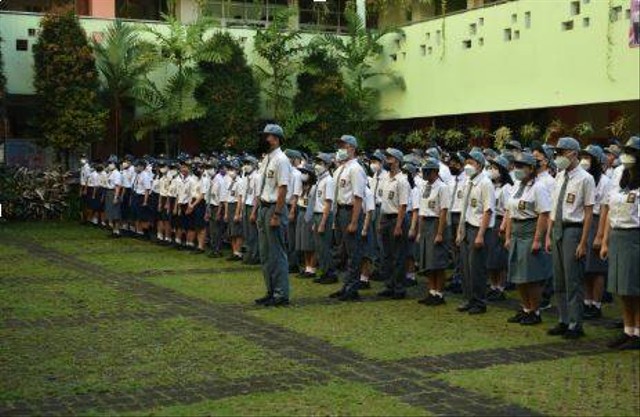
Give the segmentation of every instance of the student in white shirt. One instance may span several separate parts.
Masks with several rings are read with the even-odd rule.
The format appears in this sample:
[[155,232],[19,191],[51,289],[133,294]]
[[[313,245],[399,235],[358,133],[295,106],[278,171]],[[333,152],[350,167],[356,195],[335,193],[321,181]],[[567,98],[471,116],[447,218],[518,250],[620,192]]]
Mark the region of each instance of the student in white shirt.
[[148,205],[152,186],[152,178],[146,168],[147,164],[145,160],[138,160],[135,164],[135,175],[132,184],[132,208],[134,213],[135,223],[135,231],[138,237],[143,238],[148,231],[152,208]]
[[208,180],[206,176],[204,167],[200,165],[194,165],[189,200],[186,210],[188,220],[187,235],[187,248],[193,251],[194,254],[205,254],[206,222],[205,216],[206,212],[205,191],[208,184]]
[[120,237],[121,206],[122,182],[122,176],[120,172],[117,168],[117,162],[115,159],[111,159],[108,164],[107,169],[108,174],[105,197],[105,211],[106,219],[110,225],[112,230],[111,237]]
[[319,153],[314,159],[314,169],[317,179],[317,183],[315,189],[316,194],[314,201],[313,231],[315,240],[315,247],[317,254],[322,275],[314,280],[315,283],[324,284],[332,284],[338,281],[338,278],[334,268],[332,256],[332,245],[333,205],[335,197],[335,181],[329,170],[332,163],[332,158],[330,154],[326,153]]
[[229,236],[231,243],[232,254],[226,259],[229,261],[242,261],[242,255],[241,249],[243,242],[242,211],[244,207],[243,201],[246,187],[244,178],[239,175],[239,166],[236,161],[229,161],[227,165],[227,176],[230,181],[227,188],[227,198],[224,204],[224,218],[225,222],[228,226]]
[[258,238],[258,232],[256,223],[251,221],[251,217],[253,212],[256,207],[256,194],[260,187],[260,174],[257,168],[257,160],[251,156],[246,156],[243,161],[243,171],[246,179],[244,216],[243,223],[243,232],[245,243],[247,249],[244,257],[243,262],[249,265],[260,264]]

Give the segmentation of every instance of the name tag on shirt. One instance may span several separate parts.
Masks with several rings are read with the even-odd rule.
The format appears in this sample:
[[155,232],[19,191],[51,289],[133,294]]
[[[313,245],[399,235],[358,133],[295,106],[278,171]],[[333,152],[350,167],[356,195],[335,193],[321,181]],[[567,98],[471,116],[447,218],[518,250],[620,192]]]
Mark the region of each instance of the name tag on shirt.
[[566,202],[570,204],[573,204],[575,202],[575,198],[576,198],[575,194],[569,193],[567,195]]
[[522,210],[522,211],[526,210],[526,202],[524,200],[520,200],[518,203],[518,210]]
[[456,198],[458,199],[462,199],[463,195],[463,191],[462,190],[458,190],[457,193]]
[[473,198],[472,200],[471,198],[471,206],[472,208],[476,208],[478,204],[478,203],[477,199]]
[[346,183],[347,183],[346,179],[341,179],[340,182],[340,187],[346,187]]
[[391,200],[394,198],[395,194],[395,192],[393,191],[389,191],[388,195],[388,199]]
[[275,172],[274,170],[268,170],[267,174],[267,178],[272,179],[270,178],[274,178]]
[[629,193],[629,194],[627,198],[627,203],[632,204],[634,204],[636,200],[636,194],[634,193]]
[[236,193],[236,191],[232,190],[230,193],[231,196],[234,197],[235,197]]
[[436,201],[429,201],[428,204],[429,209],[435,209],[436,207]]
[[378,191],[378,196],[381,197],[383,196],[383,191],[384,190],[380,189]]

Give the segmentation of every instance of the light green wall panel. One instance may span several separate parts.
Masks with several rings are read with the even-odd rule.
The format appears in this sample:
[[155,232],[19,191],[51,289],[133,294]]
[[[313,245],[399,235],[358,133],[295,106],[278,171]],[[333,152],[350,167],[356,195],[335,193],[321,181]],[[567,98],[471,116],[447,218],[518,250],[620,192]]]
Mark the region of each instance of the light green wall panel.
[[[630,100],[638,100],[640,95],[639,49],[628,47],[629,20],[628,16],[629,0],[518,0],[403,27],[406,38],[390,35],[385,38],[385,56],[381,66],[395,71],[405,78],[406,90],[383,90],[381,107],[385,110],[382,119],[397,119],[549,107]],[[616,22],[609,23],[609,11],[617,6],[621,11]],[[574,30],[563,30],[562,22],[573,21]],[[511,29],[512,41],[505,41],[505,29]],[[580,14],[571,14],[577,2],[580,7]],[[463,41],[471,41],[471,48],[463,47]],[[398,55],[395,62],[390,57],[391,53]]]

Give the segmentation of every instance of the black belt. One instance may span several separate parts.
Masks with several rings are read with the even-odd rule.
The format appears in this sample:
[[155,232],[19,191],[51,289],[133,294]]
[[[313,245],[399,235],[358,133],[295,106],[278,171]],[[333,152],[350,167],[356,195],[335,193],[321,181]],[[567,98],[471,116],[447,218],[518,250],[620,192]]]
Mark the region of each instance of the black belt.
[[521,223],[536,222],[537,220],[536,218],[524,219],[512,219],[514,218],[510,219],[515,223]]
[[338,209],[351,210],[353,209],[353,205],[345,204],[338,204]]
[[562,229],[571,228],[582,228],[583,226],[583,224],[582,223],[572,222],[566,222],[562,223]]
[[277,204],[274,202],[272,203],[263,201],[262,199],[259,204],[264,207],[269,207],[269,208]]
[[398,217],[398,214],[396,213],[382,213],[381,215],[385,218],[387,219],[396,218]]

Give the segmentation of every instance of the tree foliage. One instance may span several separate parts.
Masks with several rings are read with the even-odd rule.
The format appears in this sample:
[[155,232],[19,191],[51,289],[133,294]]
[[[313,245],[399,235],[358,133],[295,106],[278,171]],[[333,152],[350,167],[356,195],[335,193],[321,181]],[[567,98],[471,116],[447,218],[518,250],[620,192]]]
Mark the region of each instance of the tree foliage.
[[237,151],[249,149],[255,145],[256,122],[259,116],[260,90],[251,68],[247,63],[242,46],[228,32],[218,32],[206,41],[207,47],[213,50],[230,50],[229,60],[222,62],[201,61],[198,65],[201,76],[201,80],[195,91],[195,97],[204,110],[204,116],[198,123],[199,137],[203,148],[208,151],[224,147],[233,149]]
[[101,76],[103,96],[110,110],[111,130],[115,144],[115,153],[122,154],[123,135],[130,132],[130,127],[123,120],[123,112],[135,106],[136,93],[145,87],[147,80],[147,75],[154,69],[156,62],[153,56],[153,46],[141,39],[139,27],[117,20],[107,29],[104,39],[92,42],[96,59],[96,64]]
[[0,119],[4,118],[6,106],[6,78],[4,74],[4,66],[1,46],[3,41],[3,40],[0,36]]
[[100,104],[98,99],[99,81],[93,54],[85,32],[80,25],[77,17],[71,11],[63,14],[48,14],[41,21],[39,38],[33,48],[35,69],[34,84],[38,106],[37,125],[45,144],[51,146],[67,157],[70,151],[76,150],[88,144],[102,139],[104,132],[107,113]]

